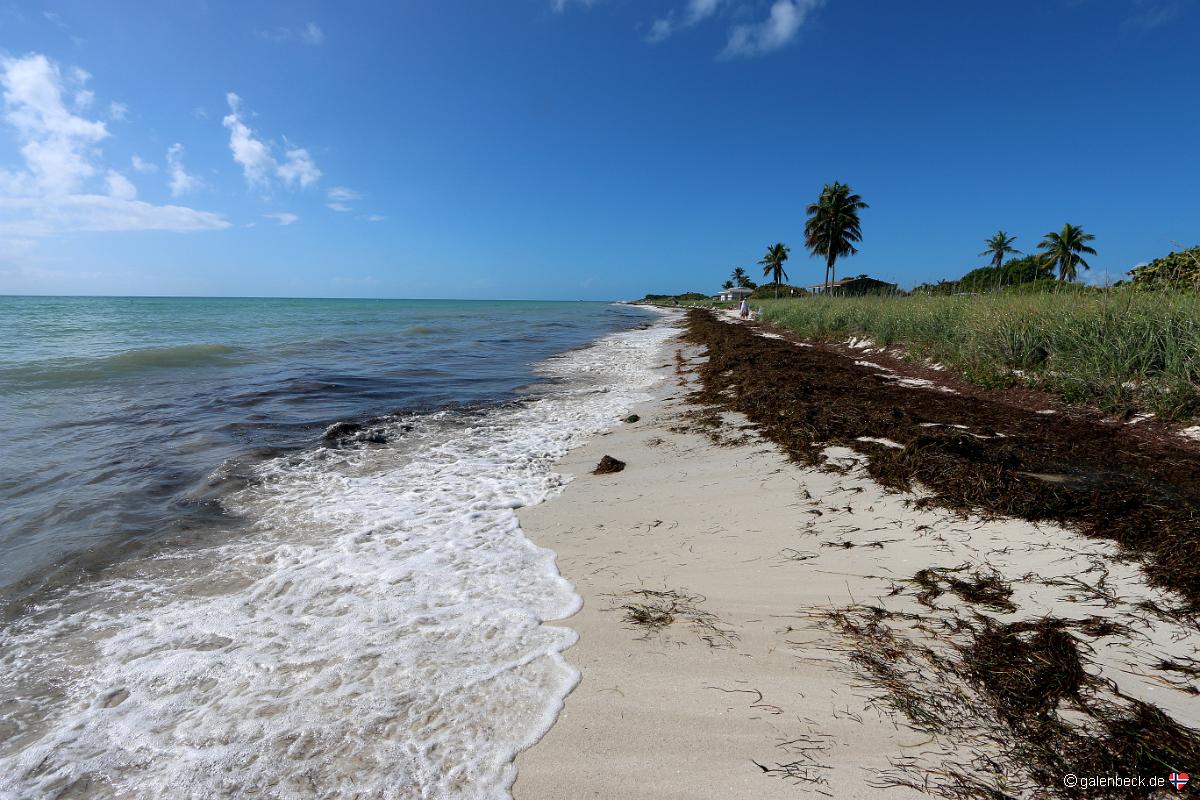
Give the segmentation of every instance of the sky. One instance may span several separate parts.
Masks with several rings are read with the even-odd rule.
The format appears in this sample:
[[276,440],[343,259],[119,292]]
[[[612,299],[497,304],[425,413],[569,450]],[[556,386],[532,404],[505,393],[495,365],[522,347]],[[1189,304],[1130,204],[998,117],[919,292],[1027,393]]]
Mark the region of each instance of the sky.
[[1089,281],[1115,279],[1131,267],[1200,240],[1200,67],[1194,59],[1200,0],[398,0],[394,2],[90,2],[0,2],[0,294],[28,294],[583,299],[634,298],[649,292],[716,291],[735,266],[760,275],[756,262],[774,241],[790,245],[789,281],[803,285],[822,280],[824,263],[803,248],[804,210],[827,182],[846,181],[867,201],[860,252],[839,265],[839,275],[867,274],[903,285],[956,277],[982,263],[983,240],[1002,227],[1025,252],[1068,221],[1096,235]]

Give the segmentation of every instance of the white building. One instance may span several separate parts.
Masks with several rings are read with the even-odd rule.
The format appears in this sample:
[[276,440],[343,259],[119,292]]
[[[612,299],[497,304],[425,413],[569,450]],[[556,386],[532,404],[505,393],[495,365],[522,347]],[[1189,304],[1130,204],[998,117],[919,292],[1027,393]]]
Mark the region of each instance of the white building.
[[755,290],[741,287],[735,287],[730,289],[723,289],[719,297],[719,301],[739,301],[748,296]]

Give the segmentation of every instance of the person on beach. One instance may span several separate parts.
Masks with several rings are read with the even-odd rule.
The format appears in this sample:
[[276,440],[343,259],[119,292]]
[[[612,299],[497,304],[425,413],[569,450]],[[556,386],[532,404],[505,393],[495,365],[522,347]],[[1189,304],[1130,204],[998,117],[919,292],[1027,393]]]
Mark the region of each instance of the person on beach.
[[743,298],[741,301],[739,312],[741,318],[745,319],[749,318],[750,313],[748,301],[748,298]]

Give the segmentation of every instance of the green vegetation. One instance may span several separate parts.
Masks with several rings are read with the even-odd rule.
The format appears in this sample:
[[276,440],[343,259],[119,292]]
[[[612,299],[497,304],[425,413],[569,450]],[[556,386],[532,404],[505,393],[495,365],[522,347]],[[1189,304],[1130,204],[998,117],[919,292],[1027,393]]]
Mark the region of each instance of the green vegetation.
[[[1105,289],[1077,284],[1079,269],[1091,269],[1085,257],[1096,255],[1095,236],[1072,223],[1044,234],[1036,253],[1024,254],[1014,246],[1018,238],[1002,229],[984,240],[988,265],[972,269],[958,279],[922,284],[908,293],[864,275],[853,291],[835,291],[837,260],[856,254],[863,237],[859,212],[870,207],[846,184],[835,182],[824,186],[817,200],[806,207],[805,247],[825,262],[824,297],[810,297],[806,290],[784,284],[789,248],[781,242],[770,246],[759,263],[769,283],[757,288],[740,266],[723,285],[756,289],[750,296],[762,319],[814,338],[837,339],[860,335],[886,346],[897,345],[914,357],[931,359],[956,369],[968,379],[986,387],[1026,385],[1056,393],[1069,402],[1084,403],[1121,414],[1148,410],[1170,420],[1200,417],[1200,246],[1174,253],[1132,270],[1132,282]],[[666,298],[680,302],[708,301],[694,294]]]
[[824,283],[827,291],[831,282],[836,282],[836,262],[838,258],[855,254],[857,250],[854,244],[862,239],[859,211],[869,207],[858,194],[853,193],[848,185],[835,182],[825,185],[817,201],[806,208],[808,216],[805,227],[805,244],[812,254],[824,256],[826,260],[826,273]]
[[999,270],[1002,266],[1006,255],[1017,254],[1022,252],[1012,247],[1017,237],[1008,235],[1004,230],[1000,230],[986,241],[987,248],[978,255],[983,256],[990,256],[992,268]]
[[750,300],[793,297],[803,297],[809,293],[806,289],[784,283],[768,283],[757,287],[749,297]]
[[955,369],[971,381],[990,388],[1024,384],[1056,393],[1069,402],[1086,403],[1114,412],[1151,411],[1171,420],[1200,416],[1200,295],[1183,292],[1142,292],[1127,286],[1108,290],[1078,287],[1052,294],[1003,292],[974,296],[938,296],[931,293],[900,297],[823,297],[759,302],[754,306],[764,320],[817,339],[844,340],[851,336],[865,337],[882,346],[899,346],[914,358],[928,358]]
[[648,294],[639,302],[650,303],[669,303],[674,302],[681,303],[707,300],[711,298],[711,295],[697,292],[689,292],[675,295],[661,294]]
[[[789,256],[789,249],[784,243],[777,243],[767,248],[765,256],[758,262],[763,268],[763,276],[772,278],[772,283],[777,287],[781,284],[783,279],[789,278],[783,267]],[[778,297],[777,288],[774,296]]]
[[1131,270],[1133,286],[1144,289],[1188,289],[1195,290],[1200,288],[1200,246],[1177,252],[1173,252],[1164,257],[1155,259],[1148,264]]
[[972,270],[958,280],[943,280],[936,284],[923,284],[913,288],[913,294],[949,295],[963,293],[979,293],[1016,288],[1022,291],[1046,291],[1059,287],[1053,276],[1053,269],[1042,254],[1035,254],[1012,259],[1000,266],[982,267]]
[[1081,254],[1095,255],[1098,251],[1087,245],[1088,241],[1095,240],[1095,236],[1087,233],[1081,228],[1068,223],[1064,225],[1061,232],[1048,232],[1039,246],[1043,249],[1043,253],[1047,261],[1059,268],[1059,280],[1073,282],[1077,276],[1077,267],[1082,266],[1085,270],[1091,266],[1083,259]]
[[739,288],[747,288],[752,289],[756,288],[756,283],[750,279],[745,269],[741,267],[736,267],[731,276],[731,281],[727,281],[728,285],[723,288],[732,288],[735,286]]

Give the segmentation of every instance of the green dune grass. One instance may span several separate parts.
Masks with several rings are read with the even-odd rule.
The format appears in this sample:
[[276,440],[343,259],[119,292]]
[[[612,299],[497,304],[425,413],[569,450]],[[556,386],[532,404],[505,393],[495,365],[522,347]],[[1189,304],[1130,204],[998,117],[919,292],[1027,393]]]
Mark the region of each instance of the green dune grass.
[[1200,295],[1187,292],[1143,292],[1123,287],[1106,290],[1083,290],[1030,294],[1008,293],[956,296],[880,296],[757,301],[753,304],[763,320],[816,339],[843,340],[850,336],[866,337],[879,345],[902,347],[913,359],[930,359],[957,370],[974,383],[992,388],[1025,384],[1056,393],[1068,402],[1092,404],[1110,412],[1149,411],[1167,419],[1185,420],[1200,415]]

